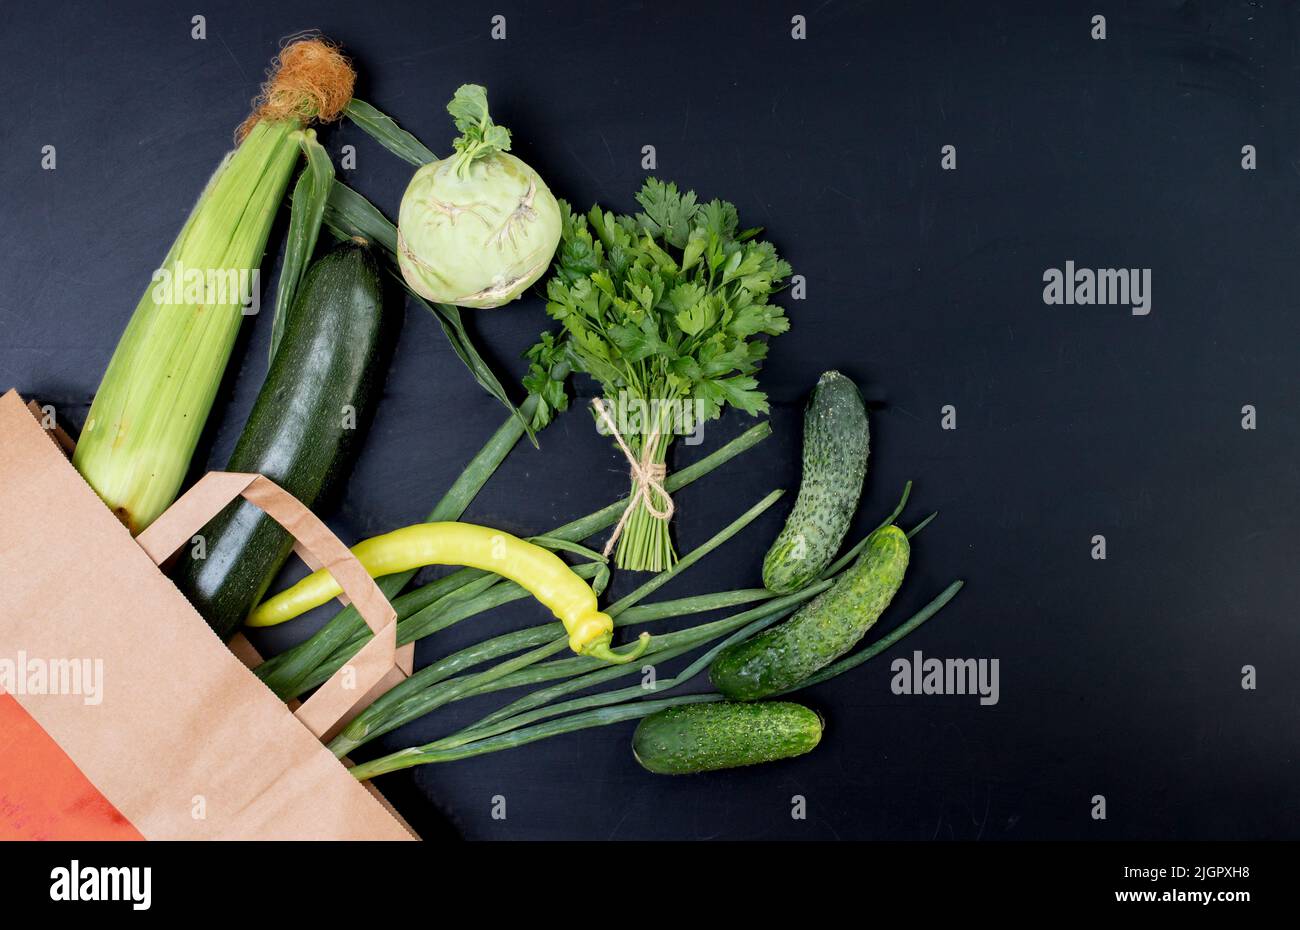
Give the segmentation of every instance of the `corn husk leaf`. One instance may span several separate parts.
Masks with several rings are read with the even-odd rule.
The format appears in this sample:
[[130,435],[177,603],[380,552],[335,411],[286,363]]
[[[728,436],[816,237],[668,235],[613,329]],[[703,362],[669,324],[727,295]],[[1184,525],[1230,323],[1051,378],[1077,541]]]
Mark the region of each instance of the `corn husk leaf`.
[[410,133],[400,128],[393,119],[366,102],[353,98],[344,110],[345,115],[369,135],[398,157],[417,167],[436,161],[438,157]]
[[272,327],[268,362],[275,356],[298,288],[305,274],[318,240],[322,217],[335,175],[333,164],[326,150],[317,142],[315,131],[306,129],[300,141],[308,162],[293,190],[290,222],[277,291]]
[[285,120],[257,123],[236,150],[222,161],[136,308],[114,352],[87,417],[72,461],[82,475],[133,534],[142,531],[173,501],[180,488],[217,391],[244,315],[252,310],[244,304],[260,299],[257,276],[272,223],[298,158],[297,122]]

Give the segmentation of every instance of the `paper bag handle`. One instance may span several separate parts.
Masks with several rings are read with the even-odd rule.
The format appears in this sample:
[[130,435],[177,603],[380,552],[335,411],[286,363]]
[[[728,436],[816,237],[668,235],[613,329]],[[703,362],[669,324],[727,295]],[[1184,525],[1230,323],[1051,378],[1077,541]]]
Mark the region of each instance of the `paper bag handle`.
[[411,675],[414,644],[396,647],[396,611],[358,560],[327,526],[296,498],[264,476],[249,473],[209,472],[187,491],[134,540],[158,566],[177,551],[228,504],[239,496],[262,510],[290,533],[295,542],[294,550],[313,570],[326,567],[344,591],[339,600],[352,603],[375,636],[295,711],[295,715],[315,736],[324,739],[393,685]]

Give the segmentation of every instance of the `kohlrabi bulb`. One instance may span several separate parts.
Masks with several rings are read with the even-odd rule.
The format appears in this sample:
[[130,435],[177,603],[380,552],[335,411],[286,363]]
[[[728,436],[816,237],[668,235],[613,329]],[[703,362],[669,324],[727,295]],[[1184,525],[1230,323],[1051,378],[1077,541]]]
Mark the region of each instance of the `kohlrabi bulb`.
[[464,84],[447,107],[462,135],[455,141],[456,155],[420,167],[409,184],[400,205],[398,228],[398,257],[401,271],[410,288],[430,301],[472,308],[494,308],[515,299],[546,272],[561,236],[561,213],[556,200],[540,176],[523,161],[510,154],[510,131],[491,122],[484,87]]

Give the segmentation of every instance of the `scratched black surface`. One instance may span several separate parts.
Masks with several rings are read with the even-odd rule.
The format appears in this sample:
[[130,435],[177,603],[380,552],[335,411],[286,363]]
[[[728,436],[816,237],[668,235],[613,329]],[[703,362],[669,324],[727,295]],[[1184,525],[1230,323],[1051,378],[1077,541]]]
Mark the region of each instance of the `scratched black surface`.
[[[999,658],[1002,700],[893,696],[884,659],[806,695],[828,720],[824,745],[804,759],[743,771],[673,780],[644,774],[629,754],[630,725],[573,734],[516,751],[389,776],[381,784],[425,834],[489,838],[1243,838],[1300,836],[1296,711],[1300,709],[1296,367],[1300,330],[1296,293],[1299,60],[1297,10],[1284,3],[1112,3],[1104,42],[1088,37],[1094,4],[819,4],[206,2],[207,40],[190,40],[190,6],[16,3],[0,6],[0,77],[6,124],[0,160],[0,384],[53,403],[78,427],[122,325],[241,117],[280,36],[315,26],[345,44],[361,70],[360,90],[438,151],[451,139],[442,105],[459,82],[484,82],[520,153],[567,199],[629,209],[643,145],[656,145],[660,175],[737,204],[745,224],[762,224],[809,285],[765,371],[775,434],[754,453],[679,496],[678,541],[688,549],[773,487],[796,487],[801,400],[819,372],[836,366],[856,377],[873,407],[873,459],[859,529],[890,508],[906,478],[917,482],[908,519],[942,511],[917,542],[914,567],[885,627],[961,576],[969,585],[952,606],[906,643],[930,656]],[[471,381],[428,316],[411,308],[368,445],[331,523],[349,541],[419,519],[504,415]],[[470,519],[534,533],[599,507],[626,488],[617,457],[577,412],[547,430],[541,452],[520,446],[467,514]],[[1081,266],[1151,267],[1154,309],[1143,319],[1119,307],[1044,307],[1041,274],[1071,259]],[[269,316],[248,323],[202,454],[209,468],[223,465],[263,375]],[[784,510],[774,512],[664,594],[751,585]],[[472,316],[476,337],[512,381],[522,372],[518,356],[545,324],[538,300]],[[322,133],[331,152],[355,143],[359,166],[345,177],[393,215],[409,170],[349,125]],[[535,606],[517,605],[421,644],[421,660],[540,617]],[[489,704],[476,700],[409,726],[381,742],[386,749],[424,741],[477,717]],[[304,635],[320,616],[259,639],[272,650]],[[749,424],[731,413],[706,436],[711,449]],[[507,15],[507,41],[488,38],[492,13]],[[790,39],[791,14],[808,15],[808,39]],[[38,170],[44,144],[57,145],[57,171]],[[939,170],[942,145],[957,146],[958,170]],[[1259,690],[1240,688],[1242,665],[1258,667]],[[1240,169],[1242,145],[1258,147],[1258,170]],[[1258,430],[1240,429],[1242,405],[1257,406]],[[944,404],[957,407],[958,430],[939,429]],[[1107,796],[1108,820],[1089,818],[1094,794]],[[1090,559],[1090,538],[1107,537],[1107,560]],[[790,818],[794,794],[807,797],[807,820]],[[507,800],[505,821],[489,816],[495,795]]]

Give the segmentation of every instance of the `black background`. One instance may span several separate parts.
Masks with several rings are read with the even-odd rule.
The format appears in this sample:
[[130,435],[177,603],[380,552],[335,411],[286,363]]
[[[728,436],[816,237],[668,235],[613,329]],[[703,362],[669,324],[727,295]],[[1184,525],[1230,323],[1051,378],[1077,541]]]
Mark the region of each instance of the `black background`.
[[[686,551],[774,487],[796,488],[802,401],[820,371],[836,366],[856,378],[873,408],[872,460],[859,530],[889,510],[907,478],[917,483],[905,523],[942,511],[917,542],[908,582],[881,627],[896,623],[957,576],[969,583],[955,602],[902,647],[932,656],[999,658],[1002,701],[892,695],[888,656],[806,694],[828,721],[825,742],[809,757],[754,769],[677,780],[647,775],[632,760],[628,725],[574,734],[515,751],[387,776],[379,783],[426,836],[453,829],[470,838],[1296,838],[1300,634],[1297,530],[1296,289],[1300,12],[1281,3],[436,3],[210,2],[199,4],[13,4],[0,6],[0,206],[0,385],[53,404],[79,427],[122,326],[242,117],[280,38],[313,26],[345,45],[361,73],[358,91],[439,152],[451,142],[444,103],[462,81],[487,84],[497,120],[514,130],[517,150],[567,200],[630,210],[644,144],[656,145],[659,176],[738,204],[743,226],[761,224],[809,286],[763,372],[776,434],[753,452],[678,496],[677,542]],[[505,414],[471,381],[428,315],[411,307],[368,445],[331,523],[349,541],[420,519]],[[626,470],[583,412],[570,412],[543,434],[541,452],[521,444],[466,515],[467,519],[535,533],[591,511],[626,492]],[[1082,267],[1152,268],[1154,309],[1044,306],[1042,272],[1070,260]],[[222,467],[264,375],[269,314],[248,322],[198,466]],[[760,557],[785,515],[780,507],[660,596],[757,584]],[[410,170],[349,124],[321,133],[330,152],[354,143],[359,166],[341,174],[393,217]],[[518,356],[547,324],[539,300],[470,315],[477,338],[504,377],[523,373]],[[421,643],[420,661],[541,617],[523,603]],[[425,741],[483,714],[491,699],[462,703],[389,736],[386,749]],[[750,424],[732,411],[705,435],[709,451]],[[270,651],[306,635],[305,620],[258,639]],[[507,15],[507,41],[489,39],[491,14]],[[1091,40],[1091,15],[1106,13],[1108,38]],[[944,144],[957,146],[958,170],[939,170]],[[808,39],[791,40],[793,14],[808,16]],[[958,430],[939,429],[943,405],[957,407]],[[194,13],[207,16],[207,40],[189,38]],[[793,794],[807,797],[808,820],[790,819]],[[45,144],[57,145],[58,170],[40,170]],[[1089,817],[1094,794],[1107,796],[1108,820]],[[1259,169],[1241,170],[1244,144],[1257,146]],[[1092,535],[1107,536],[1108,559],[1090,558]],[[1258,408],[1258,429],[1241,429],[1242,405]],[[1258,690],[1241,689],[1244,664],[1258,668]],[[506,796],[508,819],[490,819],[492,796]]]

